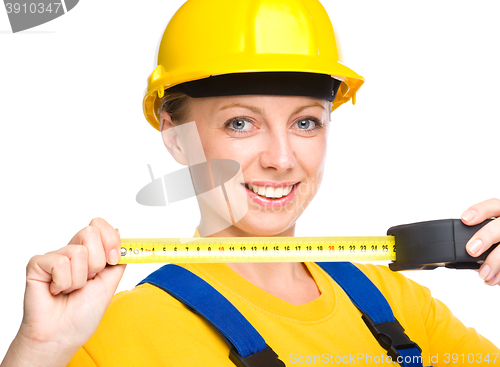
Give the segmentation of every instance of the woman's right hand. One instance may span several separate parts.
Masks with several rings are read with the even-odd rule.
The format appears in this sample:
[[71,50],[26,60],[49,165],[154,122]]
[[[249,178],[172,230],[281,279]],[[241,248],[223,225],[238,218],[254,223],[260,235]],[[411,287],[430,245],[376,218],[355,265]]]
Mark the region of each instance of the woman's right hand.
[[27,274],[24,304],[24,316],[18,333],[5,357],[2,366],[19,365],[46,365],[38,358],[47,357],[47,366],[65,366],[80,347],[87,342],[96,330],[117,288],[126,267],[124,264],[116,265],[120,258],[121,245],[119,232],[101,218],[94,218],[89,225],[81,230],[72,238],[67,246],[45,254],[32,257],[27,266]]

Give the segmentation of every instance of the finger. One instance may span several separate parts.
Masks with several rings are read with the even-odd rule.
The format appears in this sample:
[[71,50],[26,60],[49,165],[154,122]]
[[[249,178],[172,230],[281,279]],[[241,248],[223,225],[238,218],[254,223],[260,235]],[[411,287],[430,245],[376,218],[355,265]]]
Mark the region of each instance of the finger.
[[106,256],[107,261],[110,265],[114,265],[118,263],[120,259],[120,253],[121,247],[120,238],[118,230],[111,226],[108,222],[101,218],[95,218],[90,222],[90,226],[94,226],[99,229]]
[[77,233],[70,242],[72,244],[80,244],[86,246],[89,250],[89,269],[88,271],[90,274],[97,273],[106,267],[106,262],[113,264],[117,264],[120,258],[120,246],[121,248],[119,233],[102,218],[94,218],[89,225]]
[[481,255],[485,251],[489,249],[493,244],[500,242],[500,217],[490,222],[485,225],[472,236],[469,240],[466,245],[466,250],[470,255],[475,257]]
[[479,272],[479,276],[489,285],[493,285],[497,284],[499,279],[497,278],[500,272],[500,247],[497,247],[489,254],[481,267]]
[[461,218],[463,223],[469,225],[473,225],[478,224],[489,218],[496,217],[500,216],[500,199],[492,198],[479,203],[474,205],[470,207],[463,213]]
[[490,276],[487,277],[484,283],[487,285],[493,286],[496,285],[500,285],[500,272],[499,272],[494,276],[490,277]]
[[54,295],[56,295],[62,291],[69,288],[71,285],[71,270],[70,261],[67,256],[59,254],[51,253],[52,254],[41,255],[37,255],[30,260],[27,267],[27,282],[33,281],[49,283],[48,286],[48,290]]
[[82,288],[86,284],[87,280],[88,272],[88,259],[89,255],[88,250],[85,246],[77,245],[68,245],[53,252],[68,257],[70,261],[71,273],[71,285],[61,293],[67,294],[71,292],[76,289]]
[[106,266],[104,270],[97,274],[94,279],[98,281],[102,281],[105,287],[108,299],[111,299],[115,293],[119,283],[123,275],[126,268],[126,264],[117,264],[119,265]]
[[101,238],[100,230],[94,226],[87,226],[81,230],[70,240],[69,244],[82,245],[86,247],[88,251],[88,270],[87,274],[97,273],[105,267],[106,263],[106,259],[105,252]]

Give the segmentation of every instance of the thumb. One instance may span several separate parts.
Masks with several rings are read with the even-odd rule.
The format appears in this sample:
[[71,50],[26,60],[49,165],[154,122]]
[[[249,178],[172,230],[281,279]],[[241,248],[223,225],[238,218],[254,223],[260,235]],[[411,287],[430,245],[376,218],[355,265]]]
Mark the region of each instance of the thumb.
[[[115,293],[119,283],[123,275],[125,270],[126,264],[112,265],[106,264],[106,266],[99,274],[105,286],[107,294],[112,296]],[[115,229],[120,239],[120,233],[118,228]]]
[[119,264],[117,265],[108,265],[100,272],[95,276],[94,280],[100,279],[102,282],[106,290],[106,293],[111,297],[113,296],[124,273],[127,264]]

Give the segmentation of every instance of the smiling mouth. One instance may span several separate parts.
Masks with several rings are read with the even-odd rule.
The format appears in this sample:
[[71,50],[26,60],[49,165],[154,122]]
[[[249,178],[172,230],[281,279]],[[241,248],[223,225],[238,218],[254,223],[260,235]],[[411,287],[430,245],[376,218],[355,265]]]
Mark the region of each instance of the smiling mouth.
[[271,199],[279,199],[287,196],[297,184],[301,182],[297,182],[296,184],[278,187],[266,186],[259,186],[250,184],[242,183],[246,188],[258,195],[264,198]]

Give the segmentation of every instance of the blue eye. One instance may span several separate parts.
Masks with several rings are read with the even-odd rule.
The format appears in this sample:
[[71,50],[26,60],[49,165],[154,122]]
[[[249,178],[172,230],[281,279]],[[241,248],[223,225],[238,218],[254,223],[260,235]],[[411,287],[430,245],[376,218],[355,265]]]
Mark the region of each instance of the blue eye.
[[323,126],[319,121],[319,120],[315,118],[309,117],[310,118],[305,118],[296,122],[297,128],[298,126],[298,130],[300,130],[303,132],[309,133],[322,128]]
[[232,132],[237,133],[245,134],[250,133],[252,129],[251,128],[252,123],[250,121],[240,117],[238,117],[230,120],[225,124],[225,128]]
[[232,127],[237,130],[243,130],[244,127],[246,122],[245,120],[237,119],[232,121],[231,126]]
[[311,124],[311,120],[302,120],[298,122],[298,127],[301,129],[309,129],[309,127]]

